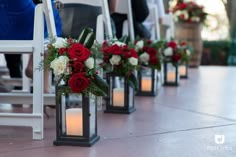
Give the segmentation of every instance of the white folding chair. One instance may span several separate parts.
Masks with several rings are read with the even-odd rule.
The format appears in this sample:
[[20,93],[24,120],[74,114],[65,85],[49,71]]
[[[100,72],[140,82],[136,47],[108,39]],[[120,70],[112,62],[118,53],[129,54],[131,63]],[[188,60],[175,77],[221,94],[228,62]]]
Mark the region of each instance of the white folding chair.
[[[33,93],[26,92],[8,93],[0,93],[0,103],[21,104],[32,104],[32,113],[0,113],[0,125],[9,126],[27,126],[32,127],[33,131],[33,139],[43,139],[44,136],[43,131],[43,107],[44,103],[47,104],[55,104],[55,99],[54,95],[50,94],[43,94],[43,71],[37,70],[33,70]],[[43,54],[45,50],[44,35],[44,15],[46,19],[48,32],[55,37],[57,36],[55,26],[52,9],[51,0],[43,0],[43,4],[38,4],[35,9],[34,27],[33,40],[0,40],[0,53],[19,54],[33,54],[33,69],[37,68],[43,59]],[[25,79],[23,76],[23,86]]]
[[146,23],[151,26],[149,26],[151,29],[151,39],[154,40],[159,40],[160,38],[160,28],[158,20],[158,12],[156,4],[150,3],[148,3],[149,13],[149,14],[146,20],[144,20],[148,22]]
[[[97,18],[96,27],[96,40],[100,43],[101,43],[105,40],[103,39],[108,39],[113,37],[112,33],[111,22],[108,6],[108,4],[107,0],[62,0],[60,1],[64,4],[83,4],[88,5],[101,7],[102,11],[102,15],[101,13]],[[105,38],[104,33],[105,31],[107,35]]]
[[[32,104],[33,109],[32,113],[0,113],[0,125],[15,126],[29,126],[33,128],[33,139],[43,139],[43,71],[34,71],[33,86],[38,88],[33,90],[33,94],[27,93],[0,93],[0,97],[1,103],[15,103],[19,104],[25,101],[24,99],[29,100],[29,96],[31,98],[31,102],[27,102]],[[16,53],[21,54],[26,53],[30,54],[34,54],[33,61],[34,59],[33,67],[36,68],[43,58],[41,54],[44,49],[43,40],[44,42],[44,25],[43,8],[41,4],[36,6],[35,12],[34,29],[33,40],[0,40],[0,53],[7,53],[11,54]]]
[[173,16],[170,12],[169,14],[166,14],[163,18],[163,25],[168,27],[165,33],[165,38],[168,42],[169,41],[173,38],[174,38],[174,23]]
[[126,35],[130,36],[131,41],[134,41],[135,39],[134,29],[133,18],[131,3],[131,0],[118,0],[117,3],[117,7],[116,5],[115,11],[116,13],[127,14],[127,20],[124,21],[123,26],[123,30],[122,34],[123,36]]

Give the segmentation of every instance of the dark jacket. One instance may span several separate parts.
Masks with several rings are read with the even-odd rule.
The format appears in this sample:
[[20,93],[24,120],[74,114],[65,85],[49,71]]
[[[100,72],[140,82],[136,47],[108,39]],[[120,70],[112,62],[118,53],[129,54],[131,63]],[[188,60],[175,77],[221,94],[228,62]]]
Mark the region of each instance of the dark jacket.
[[[148,6],[146,0],[131,0],[133,17],[134,26],[135,36],[137,37],[146,38],[150,38],[151,36],[150,32],[149,31],[146,27],[142,24],[149,14],[149,11]],[[116,34],[117,38],[120,38],[122,35],[123,22],[127,19],[127,15],[123,14],[115,13],[114,12],[111,16],[115,23],[116,30]]]

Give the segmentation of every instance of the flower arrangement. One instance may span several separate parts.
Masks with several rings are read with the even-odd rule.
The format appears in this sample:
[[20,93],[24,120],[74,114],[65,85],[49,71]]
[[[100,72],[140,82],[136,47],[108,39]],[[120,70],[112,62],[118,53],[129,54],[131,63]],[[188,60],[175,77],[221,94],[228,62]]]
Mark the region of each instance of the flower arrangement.
[[45,67],[50,68],[54,74],[58,85],[62,80],[70,87],[66,90],[76,93],[81,93],[86,94],[91,93],[98,96],[103,96],[107,93],[108,87],[105,81],[97,75],[97,68],[95,63],[96,55],[95,51],[93,51],[94,35],[91,29],[87,28],[83,30],[78,40],[70,38],[69,39],[59,38],[56,40],[52,40],[48,46],[48,54],[46,58],[44,63]]
[[165,61],[169,61],[172,62],[173,65],[177,65],[181,63],[182,55],[181,51],[179,51],[179,48],[177,42],[173,41],[169,41],[171,42],[167,42],[165,45],[165,47],[163,51],[163,57]]
[[102,44],[101,49],[101,51],[103,55],[103,62],[101,65],[106,72],[108,73],[112,73],[117,75],[124,76],[128,77],[129,79],[130,84],[135,88],[137,87],[136,85],[137,83],[136,78],[134,74],[134,71],[137,69],[138,65],[138,55],[134,48],[129,48],[126,44],[117,40],[113,41],[112,40],[110,41],[106,41]]
[[190,57],[193,51],[192,52],[192,47],[190,46],[189,45],[187,42],[183,41],[181,42],[180,43],[178,47],[179,54],[180,52],[181,54],[181,62],[184,63],[188,63],[190,59]]
[[176,5],[169,10],[173,13],[174,19],[177,22],[195,23],[197,23],[204,22],[206,18],[207,14],[204,10],[203,6],[201,6],[196,3],[192,1],[187,2],[179,1],[178,1]]
[[134,46],[136,51],[137,51],[139,58],[139,63],[140,65],[149,67],[160,70],[161,68],[161,61],[162,57],[160,52],[159,54],[159,52],[163,45],[163,41],[158,41],[154,42],[148,39],[143,39],[135,42],[135,46]]

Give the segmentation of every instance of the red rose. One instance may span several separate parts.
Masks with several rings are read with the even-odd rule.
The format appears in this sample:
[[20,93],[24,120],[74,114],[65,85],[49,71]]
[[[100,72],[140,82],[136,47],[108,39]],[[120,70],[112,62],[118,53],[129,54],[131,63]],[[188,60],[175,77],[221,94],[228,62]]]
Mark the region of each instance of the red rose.
[[68,82],[69,85],[72,91],[76,93],[80,93],[88,87],[90,83],[90,81],[85,75],[85,73],[74,73],[76,74],[72,75]]
[[108,44],[107,40],[106,42],[105,40],[102,45],[101,50],[103,53],[108,53],[108,51],[107,51],[109,47]]
[[186,42],[182,42],[181,41],[180,46],[187,46],[187,43]]
[[152,56],[154,57],[151,57],[149,62],[153,65],[155,65],[159,63],[158,58],[156,56]]
[[170,47],[174,49],[177,47],[177,43],[173,41],[172,41],[168,43],[168,47]]
[[150,47],[150,49],[149,47],[147,51],[146,51],[150,56],[151,57],[156,57],[157,53],[156,49]]
[[132,58],[130,57],[138,58],[138,54],[137,53],[134,49],[130,49],[130,51],[128,48],[123,50],[124,54],[124,57],[127,58]]
[[109,56],[104,56],[103,61],[106,63],[108,63],[110,58]]
[[149,46],[152,42],[153,41],[149,39],[146,41]]
[[138,54],[137,53],[134,49],[130,49],[130,57],[138,58]]
[[124,58],[130,58],[131,56],[131,52],[129,51],[125,51],[123,52],[124,54]]
[[87,60],[88,59],[90,55],[90,51],[85,47],[81,44],[79,43],[74,43],[76,44],[71,44],[73,45],[69,48],[68,53],[70,58],[72,59],[76,59],[78,61],[82,61],[82,62]]
[[122,53],[122,48],[115,44],[116,45],[113,45],[107,49],[108,52],[113,54],[116,55],[121,55]]
[[147,52],[149,48],[150,47],[144,46],[143,49],[144,52]]
[[62,55],[66,54],[66,53],[68,49],[66,48],[60,48],[58,51],[59,55]]
[[185,19],[185,15],[183,14],[181,14],[180,17],[183,21]]
[[179,4],[178,8],[181,10],[185,9],[186,7],[187,9],[187,4],[183,3],[181,4]]
[[73,72],[75,73],[84,71],[84,64],[81,62],[77,61],[75,62],[74,62],[72,66],[73,68]]
[[182,56],[180,56],[182,55],[178,53],[174,53],[172,56],[172,61],[176,63],[180,60]]
[[68,41],[67,42],[71,45],[75,42],[72,40],[74,39],[70,38],[66,40]]

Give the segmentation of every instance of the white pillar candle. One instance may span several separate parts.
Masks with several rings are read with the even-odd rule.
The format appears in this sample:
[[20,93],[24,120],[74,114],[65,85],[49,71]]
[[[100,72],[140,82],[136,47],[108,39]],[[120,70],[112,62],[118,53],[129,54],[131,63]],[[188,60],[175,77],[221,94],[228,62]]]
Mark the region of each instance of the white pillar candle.
[[66,112],[66,129],[67,135],[72,135],[79,136],[77,135],[82,136],[83,134],[83,118],[82,109],[80,108],[70,108],[72,109],[67,109]]
[[113,106],[117,106],[124,107],[124,88],[114,88],[113,91]]
[[167,82],[175,82],[176,78],[176,74],[175,71],[168,71],[167,74]]
[[180,67],[179,65],[179,70],[180,76],[186,76],[186,66],[185,65],[181,65]]
[[152,86],[152,81],[150,77],[143,77],[141,83],[141,90],[144,91],[151,91],[152,87],[151,84]]

